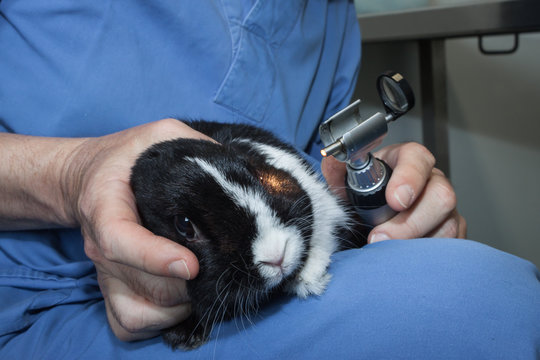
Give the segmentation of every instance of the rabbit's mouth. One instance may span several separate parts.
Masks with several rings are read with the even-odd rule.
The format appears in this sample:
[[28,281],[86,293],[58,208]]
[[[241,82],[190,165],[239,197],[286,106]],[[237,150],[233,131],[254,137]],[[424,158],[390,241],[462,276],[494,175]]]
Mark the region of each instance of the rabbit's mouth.
[[290,226],[274,227],[259,233],[252,247],[254,263],[260,275],[264,280],[267,289],[271,289],[280,284],[283,280],[291,275],[298,269],[305,251],[301,234],[295,227]]

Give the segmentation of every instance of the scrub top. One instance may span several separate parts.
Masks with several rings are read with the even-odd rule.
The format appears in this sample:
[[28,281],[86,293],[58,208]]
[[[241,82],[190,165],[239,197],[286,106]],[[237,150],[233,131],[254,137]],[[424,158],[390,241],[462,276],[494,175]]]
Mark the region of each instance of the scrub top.
[[348,104],[355,84],[360,55],[360,36],[353,5],[345,1],[307,1],[303,0],[269,1],[242,0],[186,1],[157,0],[85,1],[54,0],[36,3],[10,0],[1,0],[0,43],[2,47],[0,54],[0,130],[24,134],[48,136],[99,136],[151,121],[167,117],[249,123],[267,128],[302,149],[307,149],[315,137],[318,123]]
[[[360,60],[360,36],[353,3],[342,0],[209,0],[201,1],[189,0],[52,0],[42,1],[0,0],[0,131],[41,136],[80,137],[99,136],[167,117],[254,124],[270,130],[310,156],[318,153],[317,127],[320,122],[348,104],[355,84]],[[237,319],[217,326],[209,343],[192,352],[171,351],[159,337],[132,343],[119,342],[110,330],[92,262],[85,255],[79,229],[38,230],[0,233],[0,359],[183,359],[392,358],[533,358],[540,347],[540,289],[537,270],[530,263],[474,242],[444,239],[390,241],[336,254],[329,271],[334,276],[325,295],[304,300],[283,296],[252,319]]]

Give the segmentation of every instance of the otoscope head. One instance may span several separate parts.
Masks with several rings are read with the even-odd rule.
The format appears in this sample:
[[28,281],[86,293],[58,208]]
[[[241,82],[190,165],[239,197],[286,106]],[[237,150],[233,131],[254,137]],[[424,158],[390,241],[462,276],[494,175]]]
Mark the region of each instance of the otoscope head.
[[378,112],[366,120],[362,120],[360,113],[360,99],[356,101],[344,109],[340,111],[321,124],[319,131],[322,141],[325,147],[320,153],[324,156],[332,155],[337,159],[358,168],[368,160],[368,153],[380,143],[388,131],[387,123],[395,120],[407,112],[414,106],[415,100],[411,87],[401,74],[391,71],[387,71],[379,76],[377,80],[377,90],[386,110],[386,114]]
[[324,156],[333,155],[336,159],[347,163],[346,189],[348,197],[357,212],[366,224],[377,225],[386,221],[395,215],[395,211],[386,204],[386,187],[392,172],[391,168],[383,161],[372,156],[370,151],[380,144],[388,130],[388,123],[395,120],[404,114],[414,106],[414,96],[410,87],[401,74],[393,72],[385,72],[377,78],[377,89],[387,113],[378,112],[364,121],[361,118],[359,109],[360,101],[358,100],[325,121],[319,128],[320,137],[326,147],[320,153]]

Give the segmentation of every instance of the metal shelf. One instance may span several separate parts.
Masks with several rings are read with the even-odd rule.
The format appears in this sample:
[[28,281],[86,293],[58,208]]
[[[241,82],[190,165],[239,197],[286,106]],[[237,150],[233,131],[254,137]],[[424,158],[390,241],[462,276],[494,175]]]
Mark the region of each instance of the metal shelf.
[[469,36],[538,31],[540,30],[540,0],[508,0],[506,1],[492,1],[467,5],[428,7],[397,12],[363,15],[359,15],[358,19],[362,32],[363,42],[369,43],[376,42],[435,39]]

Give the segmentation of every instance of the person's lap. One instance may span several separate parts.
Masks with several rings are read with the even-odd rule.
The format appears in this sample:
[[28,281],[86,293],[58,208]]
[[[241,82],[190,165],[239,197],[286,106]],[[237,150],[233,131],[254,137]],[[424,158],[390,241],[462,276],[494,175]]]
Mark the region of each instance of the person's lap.
[[[64,247],[66,241],[49,236],[42,240],[36,235],[25,242],[25,250],[13,250],[11,239],[0,239],[0,278],[2,305],[0,312],[0,358],[150,358],[200,359],[205,358],[393,358],[534,358],[540,354],[540,274],[532,264],[513,256],[471,241],[444,239],[424,239],[404,241],[389,241],[335,254],[330,270],[333,276],[325,295],[304,300],[291,297],[280,298],[249,319],[237,319],[216,326],[209,343],[196,350],[184,353],[170,350],[159,338],[126,344],[117,340],[108,327],[104,307],[91,265],[72,246]],[[41,257],[24,255],[39,249],[47,253]],[[71,258],[77,260],[72,264],[61,264]],[[31,271],[29,262],[38,262]]]

